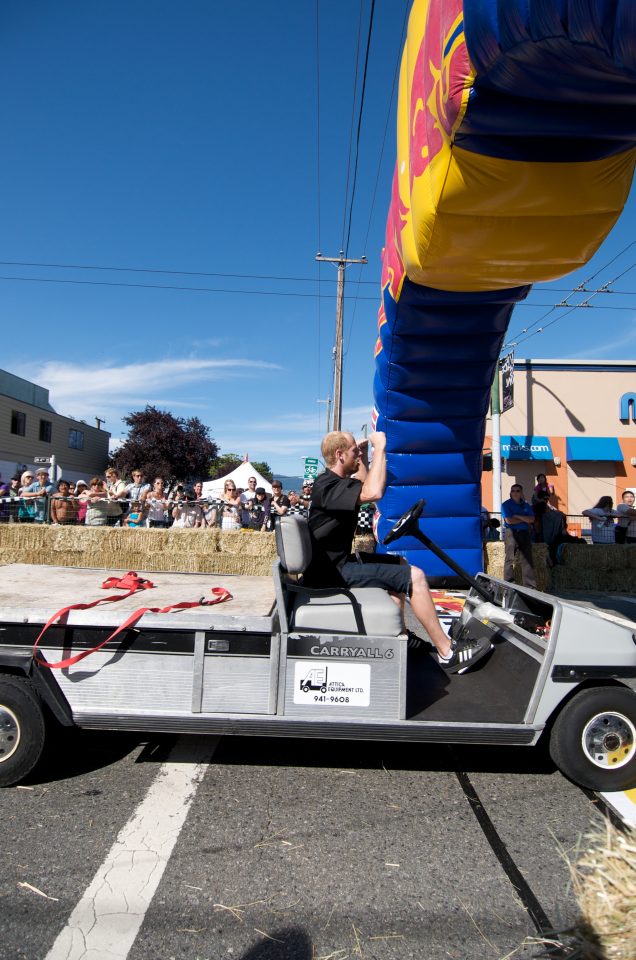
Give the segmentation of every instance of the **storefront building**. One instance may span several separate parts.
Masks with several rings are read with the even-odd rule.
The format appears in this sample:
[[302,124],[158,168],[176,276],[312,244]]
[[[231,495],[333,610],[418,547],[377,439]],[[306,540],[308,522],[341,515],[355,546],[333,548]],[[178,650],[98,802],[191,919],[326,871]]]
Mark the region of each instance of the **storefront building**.
[[[555,505],[567,514],[575,515],[597,503],[601,496],[609,495],[617,504],[626,488],[636,489],[636,361],[520,360],[514,362],[514,406],[500,416],[502,467],[502,499],[507,499],[511,483],[521,483],[529,500],[539,472],[544,474],[555,489]],[[483,504],[490,510],[493,504],[492,471],[489,460],[492,450],[492,421],[489,416],[486,426],[482,483]]]
[[54,460],[56,465],[56,474],[70,480],[87,479],[92,475],[103,473],[108,461],[110,433],[100,428],[101,420],[94,427],[81,420],[58,414],[49,403],[49,389],[0,369],[0,472],[4,481],[29,467],[32,471],[35,465],[43,465],[48,469]]

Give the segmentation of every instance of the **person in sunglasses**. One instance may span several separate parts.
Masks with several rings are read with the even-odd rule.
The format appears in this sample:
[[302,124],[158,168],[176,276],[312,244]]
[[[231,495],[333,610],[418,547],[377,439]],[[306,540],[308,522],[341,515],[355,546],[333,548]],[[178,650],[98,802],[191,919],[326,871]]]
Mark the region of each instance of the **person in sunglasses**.
[[252,518],[251,515],[251,506],[256,497],[257,483],[257,478],[251,475],[248,479],[248,488],[240,493],[241,507],[241,519],[243,527],[250,527]]
[[220,508],[221,530],[241,530],[241,519],[240,515],[241,501],[235,483],[230,480],[225,480]]
[[304,481],[302,486],[302,490],[300,495],[299,495],[302,506],[308,510],[311,502],[311,498],[312,488],[313,484],[309,481]]
[[514,583],[514,564],[517,554],[521,563],[522,581],[525,586],[536,588],[536,578],[533,564],[532,547],[532,532],[535,518],[532,506],[524,500],[523,485],[515,483],[510,488],[510,498],[502,503],[501,511],[504,522],[504,580]]

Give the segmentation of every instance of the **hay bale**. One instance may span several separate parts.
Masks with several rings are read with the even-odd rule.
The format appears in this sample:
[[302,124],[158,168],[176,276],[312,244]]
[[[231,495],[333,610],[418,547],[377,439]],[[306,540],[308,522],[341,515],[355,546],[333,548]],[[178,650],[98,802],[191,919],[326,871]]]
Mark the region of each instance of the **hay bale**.
[[503,579],[504,559],[504,542],[496,541],[484,543],[484,571],[490,575],[498,579]]
[[555,590],[582,590],[596,592],[633,593],[633,586],[636,573],[636,545],[598,545],[584,546],[577,544],[564,545],[559,555],[560,563],[553,568],[552,581]]
[[552,588],[556,591],[583,591],[587,593],[617,593],[634,594],[634,572],[630,570],[605,570],[574,568],[558,565],[552,570]]
[[269,576],[276,553],[274,536],[251,531],[222,531],[218,529],[145,528],[135,529],[111,527],[72,527],[7,524],[0,528],[0,563],[29,563],[101,569],[207,573]]
[[[533,556],[533,562],[538,590],[545,591],[549,590],[551,585],[551,570],[548,564],[549,560],[549,553],[546,544],[533,544],[532,550]],[[484,569],[489,575],[499,579],[504,579],[504,568],[505,546],[502,541],[493,541],[485,543],[484,558]],[[517,560],[514,565],[514,571],[515,583],[522,585],[521,563]]]
[[621,570],[633,568],[636,563],[636,549],[633,545],[599,544],[586,545],[576,544],[566,544],[561,551],[562,562],[573,568],[588,570],[592,565],[595,570]]
[[623,832],[618,830],[608,821],[603,828],[587,836],[587,849],[574,864],[568,862],[572,879],[572,885],[580,910],[580,916],[573,928],[555,934],[554,938],[528,939],[525,945],[540,944],[547,948],[540,956],[577,960],[633,960],[636,956],[636,831],[629,827]]

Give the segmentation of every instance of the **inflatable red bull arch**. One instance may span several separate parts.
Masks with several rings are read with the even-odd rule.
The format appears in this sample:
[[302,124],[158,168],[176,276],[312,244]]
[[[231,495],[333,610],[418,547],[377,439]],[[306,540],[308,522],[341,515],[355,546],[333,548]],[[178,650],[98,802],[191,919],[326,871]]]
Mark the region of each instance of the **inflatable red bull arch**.
[[[419,498],[426,498],[425,532],[472,574],[481,569],[480,500],[481,456],[491,387],[502,343],[515,304],[526,297],[532,283],[557,278],[584,264],[593,255],[617,219],[629,194],[636,156],[636,0],[414,0],[401,65],[397,123],[397,156],[382,264],[382,297],[376,355],[374,426],[387,434],[388,479],[377,528],[380,540],[398,517]],[[412,537],[399,541],[400,552],[435,578],[452,574],[447,566]]]

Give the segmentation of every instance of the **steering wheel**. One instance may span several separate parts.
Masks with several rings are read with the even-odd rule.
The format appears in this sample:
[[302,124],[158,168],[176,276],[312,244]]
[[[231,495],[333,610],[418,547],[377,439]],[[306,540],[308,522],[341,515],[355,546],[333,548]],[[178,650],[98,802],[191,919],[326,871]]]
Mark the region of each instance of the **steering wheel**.
[[426,500],[420,499],[408,510],[403,515],[393,526],[383,539],[382,543],[386,546],[398,538],[411,534],[413,531],[418,529],[418,521],[423,511]]

